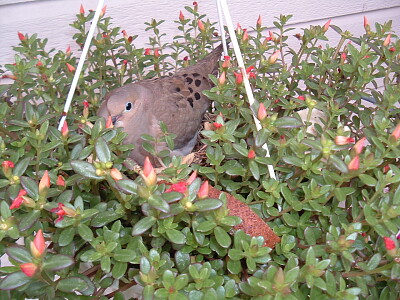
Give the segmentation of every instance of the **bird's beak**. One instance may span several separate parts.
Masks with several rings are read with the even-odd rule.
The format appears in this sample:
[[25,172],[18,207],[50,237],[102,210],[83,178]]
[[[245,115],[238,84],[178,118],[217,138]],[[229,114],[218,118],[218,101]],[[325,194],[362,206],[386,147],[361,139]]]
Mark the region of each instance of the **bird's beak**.
[[119,119],[122,115],[123,114],[118,114],[120,115],[117,115],[113,117],[112,118],[112,122],[114,126],[115,124]]

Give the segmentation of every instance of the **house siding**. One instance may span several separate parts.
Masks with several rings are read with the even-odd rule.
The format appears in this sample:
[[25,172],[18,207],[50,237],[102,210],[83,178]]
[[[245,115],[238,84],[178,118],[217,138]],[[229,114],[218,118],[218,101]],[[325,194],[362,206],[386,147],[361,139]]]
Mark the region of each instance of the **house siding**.
[[[304,28],[311,24],[318,25],[324,24],[328,19],[332,19],[332,23],[346,30],[350,30],[355,36],[363,34],[363,17],[367,16],[371,24],[393,20],[393,32],[400,32],[400,0],[356,0],[350,1],[340,0],[336,1],[318,0],[267,1],[263,0],[244,1],[240,0],[229,0],[229,6],[233,21],[241,24],[243,28],[249,28],[254,26],[259,14],[263,17],[263,25],[273,27],[274,18],[282,14],[294,16],[289,23],[289,27]],[[1,51],[0,60],[0,65],[13,62],[15,57],[11,48],[19,43],[17,32],[32,34],[36,32],[40,38],[48,38],[48,49],[54,48],[64,51],[70,44],[73,49],[77,49],[72,39],[75,29],[69,26],[75,18],[82,2],[86,10],[95,9],[97,5],[97,0],[42,0],[14,3],[4,1],[0,3],[0,47]],[[183,9],[185,5],[192,5],[192,1],[134,1],[106,0],[107,10],[107,15],[112,16],[114,25],[126,30],[131,35],[140,35],[134,44],[138,47],[147,47],[149,34],[145,30],[144,22],[149,21],[153,18],[157,20],[165,19],[160,30],[168,35],[162,38],[164,42],[171,41],[173,36],[178,34],[177,25],[174,21],[178,19],[179,11],[183,11],[185,15],[190,14]],[[214,22],[218,20],[215,0],[203,1],[198,1],[200,13],[206,14],[209,19]],[[333,44],[341,37],[331,29],[327,34]]]

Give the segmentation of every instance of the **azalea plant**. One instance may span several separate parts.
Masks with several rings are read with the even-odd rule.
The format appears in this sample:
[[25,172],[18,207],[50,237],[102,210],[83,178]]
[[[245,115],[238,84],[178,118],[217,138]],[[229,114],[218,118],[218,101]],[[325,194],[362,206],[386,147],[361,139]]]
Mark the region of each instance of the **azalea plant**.
[[[399,101],[400,43],[389,22],[372,25],[364,18],[365,35],[356,37],[334,25],[334,21],[297,31],[286,26],[292,16],[281,16],[274,21],[275,30],[265,28],[260,17],[251,29],[235,28],[256,102],[249,106],[242,76],[233,53],[221,60],[219,76],[209,75],[215,86],[205,93],[212,102],[193,161],[156,153],[150,143],[154,137],[144,136],[144,147],[163,161],[166,168],[156,171],[148,159],[141,170],[127,157],[133,145],[123,144],[126,133],[95,114],[107,91],[131,82],[166,75],[203,57],[220,42],[213,24],[200,11],[195,2],[177,15],[178,36],[168,43],[161,32],[163,20],[146,22],[150,46],[146,49],[135,45],[136,36],[112,25],[104,9],[73,100],[73,104],[61,132],[57,127],[77,63],[77,53],[46,48],[46,39],[19,33],[20,44],[15,47],[15,61],[0,67],[0,76],[13,82],[0,85],[0,200],[0,250],[2,261],[9,260],[9,264],[0,267],[0,297],[6,299],[36,298],[41,299],[127,299],[131,297],[156,299],[399,299],[400,255],[398,236],[400,225],[400,116]],[[236,229],[243,219],[230,213],[227,199],[230,195],[247,206],[269,225],[280,241],[267,247],[265,239]],[[85,42],[87,27],[95,15],[82,7],[72,25],[78,32],[72,37],[80,47]],[[325,34],[332,29],[341,37],[338,44],[331,44]],[[163,127],[164,138],[171,146],[174,137]],[[299,47],[288,47],[288,38],[297,38]],[[271,178],[267,166],[272,166],[277,179]],[[257,131],[253,115],[260,121],[262,129]],[[228,193],[211,194],[211,187]]]

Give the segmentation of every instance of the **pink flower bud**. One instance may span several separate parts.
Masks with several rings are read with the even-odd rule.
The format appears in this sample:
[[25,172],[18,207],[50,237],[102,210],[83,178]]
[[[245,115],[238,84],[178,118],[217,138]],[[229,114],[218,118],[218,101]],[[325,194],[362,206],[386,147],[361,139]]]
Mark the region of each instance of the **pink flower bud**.
[[344,52],[342,52],[341,55],[341,63],[344,63],[345,62],[347,58],[347,54]]
[[152,50],[150,48],[146,48],[144,54],[145,55],[151,55],[152,54]]
[[68,63],[66,63],[66,64],[68,71],[72,73],[73,72],[76,70],[75,67]]
[[10,177],[12,174],[12,168],[14,168],[14,163],[11,161],[3,161],[2,164],[2,168],[3,172],[6,177]]
[[69,56],[71,55],[71,48],[69,45],[66,50],[66,55]]
[[268,62],[271,64],[275,63],[280,53],[280,50],[275,51],[270,57],[269,56]]
[[254,150],[252,148],[250,151],[249,149],[248,156],[249,159],[254,159],[256,156],[256,154]]
[[66,136],[67,138],[69,134],[69,130],[67,122],[65,121],[62,127],[61,132],[62,137],[66,138]]
[[261,121],[263,121],[267,116],[268,115],[265,107],[263,103],[260,103],[259,106],[257,114],[257,118]]
[[366,16],[364,16],[364,27],[367,32],[370,30],[370,24]]
[[326,32],[329,28],[330,24],[332,20],[333,19],[329,19],[324,25],[323,27],[323,31]]
[[144,163],[143,171],[142,176],[143,179],[145,184],[147,187],[151,187],[155,185],[157,181],[157,179],[155,171],[152,164],[151,163],[149,157],[146,157]]
[[18,32],[18,36],[21,42],[25,41],[26,39],[25,35],[20,32]]
[[393,136],[394,137],[396,141],[400,138],[400,123],[398,123],[394,130],[391,134],[391,136]]
[[108,5],[104,5],[104,6],[101,11],[100,14],[100,18],[104,16],[106,12],[107,6]]
[[203,23],[199,18],[198,20],[198,27],[201,33],[202,32],[206,29],[205,28]]
[[115,127],[114,126],[112,121],[112,117],[111,116],[107,116],[109,117],[107,118],[105,126],[107,129]]
[[348,163],[348,167],[349,171],[355,171],[359,169],[360,163],[359,155],[357,155]]
[[234,72],[234,74],[236,78],[236,85],[238,85],[242,84],[243,80],[243,76],[241,72],[238,73]]
[[209,187],[208,180],[206,180],[201,186],[197,194],[197,197],[202,200],[203,199],[207,198],[209,194]]
[[36,272],[38,268],[39,267],[35,264],[31,262],[29,263],[25,263],[20,265],[20,268],[23,273],[27,276],[29,277],[33,277],[33,276]]
[[188,178],[186,182],[189,186],[197,177],[197,171],[195,171],[197,170],[193,171],[189,178]]
[[157,47],[154,51],[154,55],[155,57],[159,57],[160,55],[159,49]]
[[58,175],[56,182],[56,185],[61,186],[65,187],[63,186],[65,186],[65,181],[62,175]]
[[117,181],[123,179],[123,177],[121,173],[118,169],[114,168],[113,167],[110,171],[110,175],[113,179]]
[[256,26],[257,28],[261,28],[262,24],[262,19],[260,14],[257,20]]
[[355,139],[350,137],[341,136],[337,136],[336,135],[335,140],[336,145],[345,145],[350,143],[354,143],[355,141]]
[[183,15],[182,11],[180,11],[179,18],[179,19],[182,23],[185,19],[184,15]]
[[247,42],[249,39],[248,32],[247,34],[247,29],[243,29],[242,43],[243,42]]
[[225,84],[226,80],[226,74],[224,70],[220,76],[218,80],[220,86],[223,86]]
[[382,45],[385,47],[389,45],[391,41],[391,35],[393,34],[389,33],[385,39]]
[[45,241],[43,235],[42,229],[39,229],[32,243],[31,244],[31,253],[33,257],[38,258],[42,256],[43,256],[44,253],[46,248]]
[[85,14],[85,11],[83,6],[81,3],[80,8],[80,13],[81,15]]
[[354,150],[357,155],[361,154],[362,151],[364,147],[366,139],[366,137],[361,138],[358,142],[357,140],[357,142],[353,147]]
[[213,126],[216,128],[214,129],[218,129],[222,127],[224,125],[219,123],[215,122],[214,121]]
[[45,193],[50,186],[50,179],[49,175],[48,170],[46,170],[43,175],[39,183],[39,194],[41,194]]
[[230,59],[231,59],[230,56],[224,56],[224,62],[222,64],[222,68],[226,69],[230,67],[231,66]]
[[305,101],[305,97],[301,95],[296,98],[302,101]]

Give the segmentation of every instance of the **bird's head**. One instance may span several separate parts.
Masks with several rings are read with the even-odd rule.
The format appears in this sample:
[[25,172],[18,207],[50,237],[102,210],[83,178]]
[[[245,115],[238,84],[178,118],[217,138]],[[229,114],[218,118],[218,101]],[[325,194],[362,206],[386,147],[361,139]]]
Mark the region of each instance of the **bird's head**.
[[143,101],[145,93],[145,89],[139,85],[135,84],[131,84],[118,88],[108,93],[105,98],[97,113],[100,116],[106,119],[111,116],[113,124],[117,127],[123,127],[127,126],[127,120],[131,120],[138,115],[138,111],[143,104]]

